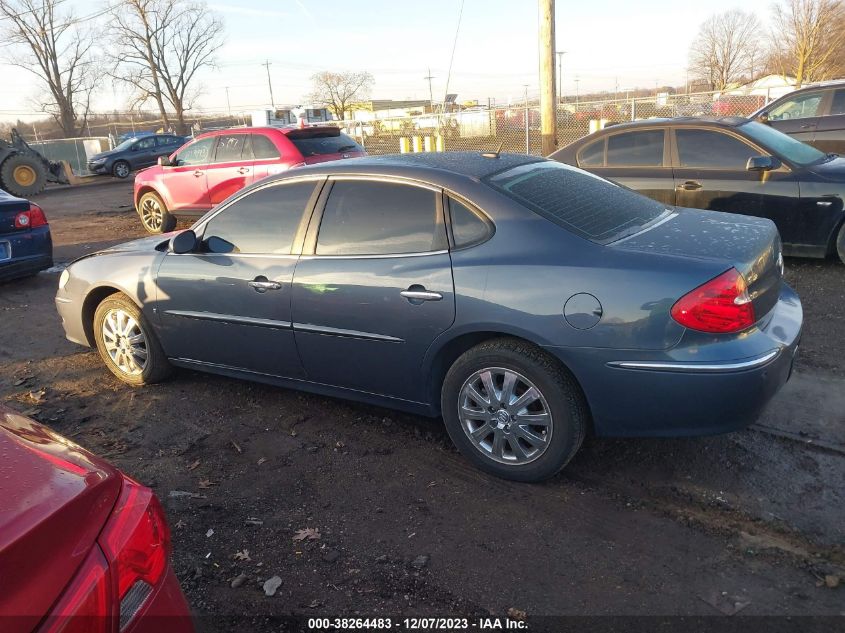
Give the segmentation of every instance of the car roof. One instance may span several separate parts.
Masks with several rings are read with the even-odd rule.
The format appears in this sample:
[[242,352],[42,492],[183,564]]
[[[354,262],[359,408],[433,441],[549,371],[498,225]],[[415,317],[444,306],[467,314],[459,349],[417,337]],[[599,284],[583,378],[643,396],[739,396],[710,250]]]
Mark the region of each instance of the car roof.
[[301,128],[297,126],[288,126],[284,127],[266,126],[257,127],[247,126],[232,127],[212,130],[198,134],[194,137],[197,139],[217,136],[234,132],[252,133],[256,132],[275,133],[286,135],[293,131],[302,129],[315,130],[340,130],[337,126],[330,125],[320,126],[309,125],[305,128]]
[[330,174],[377,174],[401,176],[423,179],[438,174],[452,176],[457,175],[477,180],[492,174],[522,165],[547,160],[540,157],[506,153],[496,154],[492,152],[486,155],[481,152],[423,152],[415,153],[369,156],[339,161],[331,161],[309,166],[299,167],[279,175],[278,179],[288,175],[293,176],[305,173]]
[[736,127],[750,121],[750,119],[742,117],[676,117],[674,118],[654,118],[616,124],[604,128],[605,131],[649,126],[654,125],[691,126],[699,126],[703,124],[721,127]]

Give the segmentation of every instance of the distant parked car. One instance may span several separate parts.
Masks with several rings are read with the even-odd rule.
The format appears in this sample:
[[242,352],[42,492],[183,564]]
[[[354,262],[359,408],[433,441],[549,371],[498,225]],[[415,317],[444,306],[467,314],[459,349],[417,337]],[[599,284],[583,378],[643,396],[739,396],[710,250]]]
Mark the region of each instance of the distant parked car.
[[751,117],[767,123],[777,130],[813,146],[822,151],[845,154],[845,80],[822,84],[812,85],[793,91],[757,110]]
[[549,158],[581,168],[624,185],[667,205],[738,213],[771,219],[778,226],[786,254],[807,257],[824,257],[836,253],[845,263],[845,209],[845,159],[826,154],[764,124],[742,118],[679,118],[675,119],[655,119],[618,125],[585,137],[553,153]]
[[173,155],[161,159],[158,166],[139,173],[135,178],[134,191],[135,207],[146,230],[151,233],[169,232],[175,228],[178,217],[199,217],[244,187],[267,176],[280,173],[293,167],[362,156],[367,153],[357,142],[333,126],[314,126],[302,128],[247,128],[220,130],[200,135]]
[[51,232],[46,216],[41,208],[27,200],[15,197],[0,190],[0,282],[33,275],[53,265]]
[[172,238],[147,237],[75,261],[60,279],[56,302],[69,341],[96,347],[107,368],[126,383],[139,386],[165,379],[174,365],[443,417],[451,438],[468,459],[494,475],[530,482],[554,475],[575,455],[588,429],[605,436],[673,436],[726,432],[749,424],[789,377],[802,325],[801,301],[782,279],[780,240],[773,222],[763,219],[668,207],[573,167],[526,155],[458,152],[371,157],[304,167],[256,183]]
[[193,629],[188,606],[170,564],[170,534],[161,506],[152,491],[120,473],[117,469],[44,426],[0,405],[0,570],[0,619],[4,633],[73,631],[97,633],[191,633]]
[[133,172],[154,165],[160,156],[166,156],[172,153],[186,142],[186,137],[168,134],[149,134],[144,136],[131,137],[117,145],[114,149],[94,155],[88,161],[88,168],[92,173],[110,175],[120,178],[126,178]]
[[759,108],[766,103],[766,97],[763,95],[731,95],[727,94],[721,96],[712,103],[712,114],[721,117],[726,117],[747,116],[753,113]]

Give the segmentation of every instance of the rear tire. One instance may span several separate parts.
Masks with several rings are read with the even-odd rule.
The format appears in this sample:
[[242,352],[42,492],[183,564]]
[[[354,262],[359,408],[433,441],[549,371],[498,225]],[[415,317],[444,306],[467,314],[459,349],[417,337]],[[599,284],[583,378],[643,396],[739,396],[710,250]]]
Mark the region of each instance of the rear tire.
[[844,221],[839,230],[838,235],[836,242],[836,247],[837,253],[841,262],[845,265],[845,223]]
[[169,232],[175,229],[177,222],[176,217],[169,213],[162,199],[155,192],[146,192],[140,199],[138,205],[138,212],[142,223],[144,227],[149,233],[158,234]]
[[571,374],[554,359],[536,347],[516,339],[501,338],[485,342],[467,351],[455,361],[445,377],[441,393],[441,409],[448,433],[461,453],[482,470],[502,478],[525,482],[541,481],[554,476],[571,460],[582,444],[588,424],[588,409],[580,388]]
[[103,300],[98,306],[94,314],[93,332],[98,352],[107,368],[122,381],[133,386],[141,386],[162,381],[170,375],[172,368],[152,328],[136,304],[127,296],[121,293],[116,293]]
[[18,153],[10,156],[0,165],[0,183],[6,191],[17,197],[26,198],[40,193],[46,187],[47,171],[41,161],[25,154]]
[[131,174],[131,169],[129,163],[123,160],[119,160],[114,163],[112,168],[112,172],[113,176],[123,179],[127,178]]

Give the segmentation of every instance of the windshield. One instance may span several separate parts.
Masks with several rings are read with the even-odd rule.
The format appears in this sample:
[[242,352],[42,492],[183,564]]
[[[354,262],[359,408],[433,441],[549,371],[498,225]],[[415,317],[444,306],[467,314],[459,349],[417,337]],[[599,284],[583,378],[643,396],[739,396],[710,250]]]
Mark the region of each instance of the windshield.
[[799,166],[805,166],[819,161],[825,158],[826,154],[812,147],[776,130],[768,125],[752,121],[737,127],[752,140],[761,144],[779,157]]
[[539,161],[534,163],[525,164],[485,178],[486,183],[517,202],[577,235],[601,244],[607,244],[642,230],[645,226],[670,212],[665,206],[646,197],[587,172],[552,161]]
[[139,139],[137,138],[130,138],[117,145],[114,149],[115,151],[122,150],[126,150]]

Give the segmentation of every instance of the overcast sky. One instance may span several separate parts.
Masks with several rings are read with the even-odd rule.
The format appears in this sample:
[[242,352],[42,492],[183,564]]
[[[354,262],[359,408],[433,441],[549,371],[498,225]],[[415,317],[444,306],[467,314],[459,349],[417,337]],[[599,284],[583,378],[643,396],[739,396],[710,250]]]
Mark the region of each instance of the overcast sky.
[[[225,112],[227,87],[232,111],[250,111],[270,104],[264,60],[269,59],[276,104],[302,104],[310,88],[310,75],[321,70],[368,70],[375,78],[372,97],[382,99],[429,98],[426,77],[430,66],[435,99],[443,99],[461,0],[319,0],[218,0],[208,4],[225,22],[226,39],[217,56],[218,67],[199,76],[202,94],[199,104],[203,110]],[[563,92],[574,95],[577,81],[580,93],[606,89],[684,84],[688,50],[699,24],[713,13],[739,7],[756,13],[764,23],[772,3],[764,0],[710,0],[704,4],[674,0],[557,0],[556,32],[559,51],[564,49]],[[495,99],[499,104],[522,100],[525,83],[531,95],[538,94],[538,4],[536,0],[465,0],[448,91],[458,93],[459,101]],[[0,120],[33,113],[32,99],[41,89],[36,77],[11,65],[0,61]],[[107,81],[95,101],[95,110],[126,109],[127,95]],[[65,0],[63,6],[72,7],[78,17],[93,14],[105,5],[87,0]],[[0,47],[0,58],[9,48]]]

